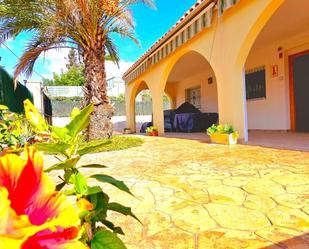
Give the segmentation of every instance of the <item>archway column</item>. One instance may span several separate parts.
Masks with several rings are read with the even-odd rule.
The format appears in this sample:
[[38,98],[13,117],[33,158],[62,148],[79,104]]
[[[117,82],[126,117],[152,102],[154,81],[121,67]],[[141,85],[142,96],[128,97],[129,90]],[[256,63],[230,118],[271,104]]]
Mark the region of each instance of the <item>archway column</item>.
[[270,18],[285,0],[261,0],[259,1],[241,1],[227,12],[219,19],[211,54],[209,60],[215,72],[217,78],[218,94],[219,119],[220,123],[225,123],[232,124],[239,133],[241,139],[248,141],[247,109],[246,102],[245,76],[244,67],[246,60],[254,42],[264,26]]
[[152,103],[153,109],[152,107],[153,113],[153,125],[157,127],[160,135],[163,135],[164,133],[164,114],[163,103],[164,91],[163,91],[157,86],[153,84],[151,84],[152,86],[150,89],[150,90],[152,94]]
[[217,72],[216,74],[217,78],[218,90],[218,98],[219,116],[219,120],[220,124],[229,124],[233,125],[238,132],[240,137],[238,137],[246,142],[248,141],[247,109],[246,106],[246,100],[245,77],[244,72],[242,68],[236,68],[232,65],[226,64],[220,68],[216,68]]
[[136,128],[135,113],[135,96],[131,96],[135,94],[133,90],[133,84],[131,84],[126,86],[125,97],[126,116],[126,127],[131,129],[132,132],[136,132]]

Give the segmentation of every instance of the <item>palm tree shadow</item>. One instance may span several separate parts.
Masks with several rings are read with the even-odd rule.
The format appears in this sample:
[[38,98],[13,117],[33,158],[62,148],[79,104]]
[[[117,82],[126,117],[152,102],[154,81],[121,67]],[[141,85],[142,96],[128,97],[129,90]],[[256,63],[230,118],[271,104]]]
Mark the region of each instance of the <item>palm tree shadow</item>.
[[285,240],[266,247],[260,248],[261,249],[309,249],[309,233],[304,233],[302,235]]

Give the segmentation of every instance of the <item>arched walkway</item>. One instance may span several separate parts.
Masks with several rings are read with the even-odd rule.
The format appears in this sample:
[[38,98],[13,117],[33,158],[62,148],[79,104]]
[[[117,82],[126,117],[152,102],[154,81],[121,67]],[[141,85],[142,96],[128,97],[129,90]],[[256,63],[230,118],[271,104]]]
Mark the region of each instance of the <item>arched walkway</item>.
[[[166,80],[164,88],[164,91],[168,93],[173,104],[173,109],[175,109],[187,101],[203,113],[218,113],[218,106],[217,87],[215,74],[211,66],[202,54],[191,50],[177,57],[177,60],[172,59],[168,68],[171,68],[166,75]],[[169,114],[165,112],[165,126],[170,127],[169,122],[167,121]],[[205,132],[206,126],[202,129],[204,130],[193,129],[193,131]],[[171,122],[174,122],[174,115],[171,119]],[[213,124],[211,120],[209,120],[209,125]],[[178,127],[174,127],[175,130],[178,130]],[[200,119],[200,121],[207,122],[204,120]],[[165,127],[165,130],[170,130]]]
[[[148,90],[147,94],[151,97],[151,92],[148,85],[145,81],[140,81],[139,83],[133,84],[129,87],[127,87],[126,96],[126,113],[127,119],[126,117],[127,123],[127,127],[131,129],[132,132],[138,132],[136,118],[136,99],[139,94],[140,93],[145,90]],[[138,129],[141,126],[139,125]]]
[[[281,130],[285,131],[290,130],[304,132],[309,131],[309,116],[303,106],[308,106],[309,102],[309,86],[307,89],[304,80],[309,79],[309,73],[298,71],[297,65],[292,64],[295,57],[301,60],[300,69],[302,65],[309,68],[309,18],[308,14],[309,4],[308,0],[300,0],[296,2],[291,0],[277,1],[277,7],[264,24],[259,19],[254,26],[253,30],[257,28],[260,30],[254,37],[248,38],[247,43],[253,43],[250,47],[249,53],[244,63],[246,72],[245,79],[246,85],[248,124],[249,130]],[[294,72],[299,74],[295,82],[293,76]],[[266,20],[263,13],[260,19]]]
[[[199,53],[195,51],[190,51],[181,56],[173,66],[170,71],[167,78],[165,86],[165,92],[168,92],[173,100],[173,103],[175,103],[175,107],[177,107],[186,101],[188,101],[195,105],[199,110],[206,112],[218,112],[217,88],[216,83],[216,79],[215,74],[207,60]],[[194,96],[190,96],[190,92],[197,94],[194,100],[191,98]]]

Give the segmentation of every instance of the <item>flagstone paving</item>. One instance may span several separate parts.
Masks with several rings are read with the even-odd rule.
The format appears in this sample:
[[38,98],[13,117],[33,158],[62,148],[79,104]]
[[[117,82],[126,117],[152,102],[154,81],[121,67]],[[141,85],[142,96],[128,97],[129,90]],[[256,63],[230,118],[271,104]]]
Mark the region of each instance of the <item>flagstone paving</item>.
[[128,150],[91,155],[84,159],[89,163],[102,163],[109,166],[104,172],[125,181],[132,191],[135,197],[126,194],[104,185],[105,189],[111,196],[111,200],[119,202],[131,207],[141,221],[142,225],[128,217],[122,217],[111,212],[111,217],[121,226],[126,234],[123,238],[129,249],[206,249],[210,248],[223,249],[256,248],[309,248],[309,153],[240,145],[233,146],[213,145],[190,140],[167,138],[153,138],[145,137],[145,143],[141,147],[133,148]]

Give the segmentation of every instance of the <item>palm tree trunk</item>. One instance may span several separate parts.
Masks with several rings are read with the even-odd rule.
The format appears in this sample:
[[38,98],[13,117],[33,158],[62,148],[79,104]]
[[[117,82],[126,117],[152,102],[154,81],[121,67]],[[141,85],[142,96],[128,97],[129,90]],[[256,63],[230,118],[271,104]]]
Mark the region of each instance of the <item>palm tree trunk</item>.
[[90,140],[105,138],[108,138],[112,136],[113,129],[113,125],[110,118],[114,115],[114,107],[110,103],[107,94],[107,84],[105,70],[105,51],[99,51],[96,49],[92,50],[84,51],[83,56],[85,71],[84,101],[84,106],[93,103],[94,105],[94,111],[90,118],[90,124],[87,131],[87,138]]

